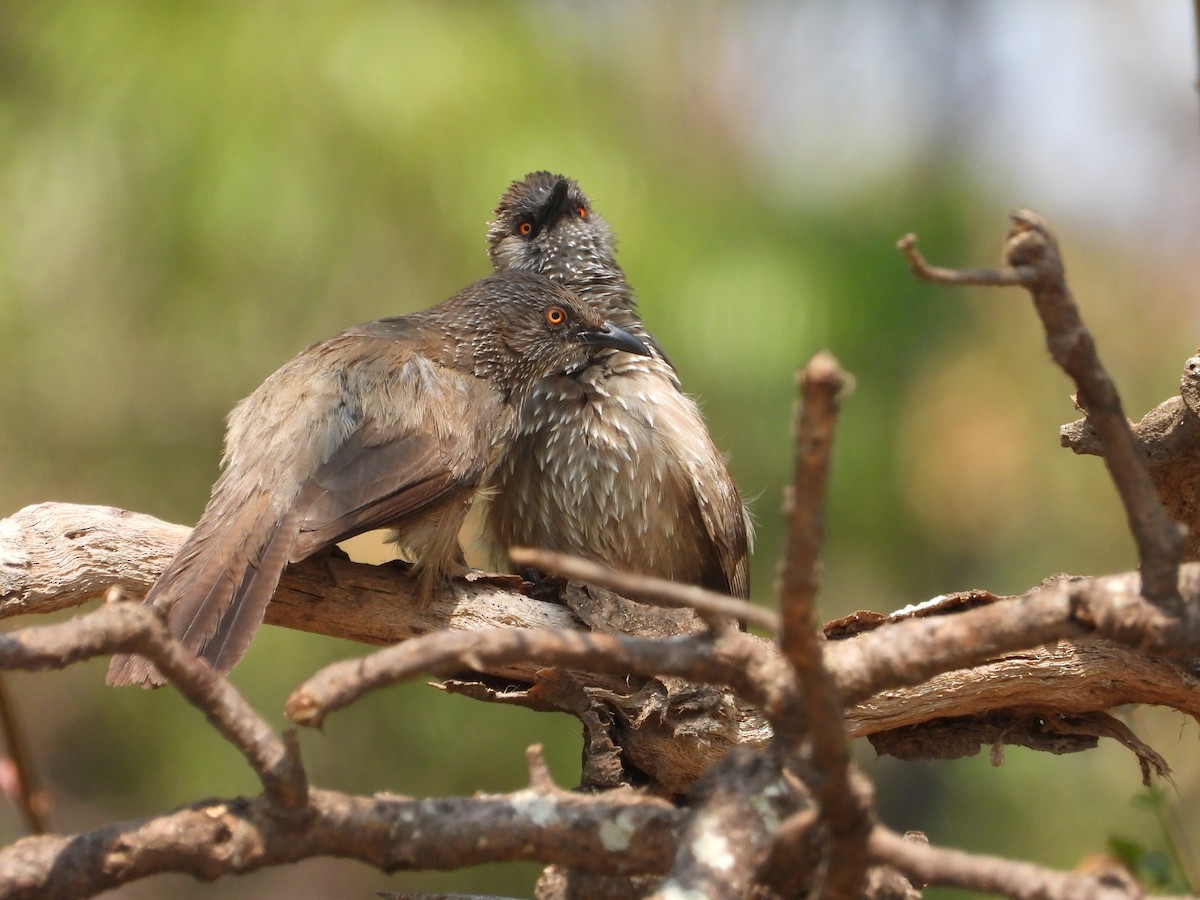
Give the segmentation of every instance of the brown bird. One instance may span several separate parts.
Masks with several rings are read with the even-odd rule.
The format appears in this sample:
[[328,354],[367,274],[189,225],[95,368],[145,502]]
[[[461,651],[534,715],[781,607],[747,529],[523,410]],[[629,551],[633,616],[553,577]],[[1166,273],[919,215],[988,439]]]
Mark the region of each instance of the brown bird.
[[650,356],[635,356],[618,349],[603,352],[596,365],[583,369],[558,369],[535,385],[525,400],[515,441],[496,472],[497,493],[488,508],[489,535],[498,548],[526,545],[575,554],[619,568],[695,584],[740,597],[749,595],[748,556],[752,539],[751,524],[725,460],[711,440],[696,403],[683,393],[674,367],[638,316],[635,296],[615,258],[613,233],[573,180],[542,171],[513,183],[502,196],[489,229],[489,254],[496,271],[520,270],[543,274],[571,288],[600,315],[645,340],[652,349]]
[[[457,535],[474,495],[489,479],[515,432],[515,416],[531,386],[551,371],[583,371],[597,350],[619,349],[635,355],[649,352],[640,340],[607,322],[565,288],[533,273],[505,273],[485,278],[432,309],[360,325],[308,348],[273,374],[230,413],[222,472],[199,524],[144,599],[165,608],[169,629],[185,646],[225,673],[239,660],[261,622],[284,567],[360,532],[393,526],[400,554],[415,565],[427,596],[435,579],[464,567]],[[114,656],[108,678],[110,684],[162,683],[162,677],[144,658]]]

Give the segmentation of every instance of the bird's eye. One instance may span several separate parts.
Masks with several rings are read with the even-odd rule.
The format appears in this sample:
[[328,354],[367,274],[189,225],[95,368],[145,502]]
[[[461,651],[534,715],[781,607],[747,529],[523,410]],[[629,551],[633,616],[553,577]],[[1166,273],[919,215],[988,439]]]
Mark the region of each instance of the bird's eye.
[[585,206],[581,205],[577,207],[577,211],[578,215],[581,220],[585,220],[587,217],[587,210]]
[[547,309],[545,314],[547,322],[552,326],[561,326],[566,320],[567,316],[565,310],[558,306],[552,306]]
[[531,221],[526,220],[519,223],[516,230],[521,236],[529,236],[533,231],[533,225]]

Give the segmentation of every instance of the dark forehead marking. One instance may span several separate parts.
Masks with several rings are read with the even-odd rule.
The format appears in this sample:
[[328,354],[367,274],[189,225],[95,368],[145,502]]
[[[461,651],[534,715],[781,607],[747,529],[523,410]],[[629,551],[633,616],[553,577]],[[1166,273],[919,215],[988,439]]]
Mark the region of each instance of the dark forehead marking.
[[590,206],[588,199],[573,179],[544,170],[531,173],[521,180],[513,182],[502,197],[495,212],[497,216],[509,213],[528,215],[538,211],[558,181],[565,180],[568,184],[568,196],[573,204]]

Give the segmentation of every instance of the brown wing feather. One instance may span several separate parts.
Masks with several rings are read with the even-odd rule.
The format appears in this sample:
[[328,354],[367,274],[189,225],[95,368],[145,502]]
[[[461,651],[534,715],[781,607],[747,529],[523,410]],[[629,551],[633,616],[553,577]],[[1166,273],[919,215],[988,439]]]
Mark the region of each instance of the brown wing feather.
[[[752,543],[752,526],[749,517],[734,488],[731,477],[726,469],[717,470],[714,466],[707,470],[699,469],[692,472],[694,494],[710,545],[714,566],[705,580],[705,586],[744,599],[749,597],[749,576],[748,557]],[[712,459],[720,459],[714,447]]]
[[371,424],[351,435],[335,455],[315,472],[301,491],[295,505],[298,514],[297,535],[288,560],[295,563],[325,547],[362,532],[390,526],[453,495],[473,489],[478,484],[486,459],[476,459],[467,468],[455,467],[445,448],[430,434],[410,434],[399,440],[382,441]]
[[[277,371],[231,414],[227,443],[228,468],[218,480],[204,516],[146,599],[167,606],[167,624],[184,645],[224,673],[240,658],[262,620],[284,567],[356,533],[433,516],[443,532],[467,505],[455,500],[470,495],[491,466],[498,422],[506,422],[501,395],[486,382],[397,346],[396,338],[411,338],[407,324],[351,331],[315,346]],[[116,656],[110,666],[109,683],[162,683],[161,676],[144,660]],[[445,552],[444,542],[417,546],[417,551]],[[446,560],[421,558],[431,570],[440,568]]]

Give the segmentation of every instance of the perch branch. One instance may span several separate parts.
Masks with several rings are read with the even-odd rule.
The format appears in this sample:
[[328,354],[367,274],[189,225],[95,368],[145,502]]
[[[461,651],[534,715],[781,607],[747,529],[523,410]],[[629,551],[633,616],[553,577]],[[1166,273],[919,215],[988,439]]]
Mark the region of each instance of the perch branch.
[[[897,630],[896,641],[869,633],[827,643],[823,651],[842,692],[851,735],[862,736],[936,717],[975,715],[1014,704],[1035,706],[1039,696],[1075,714],[1136,702],[1164,704],[1196,715],[1196,683],[1185,671],[1167,661],[1145,657],[1096,638],[1095,611],[1139,609],[1136,573],[1073,582],[1078,601],[1061,584],[1051,584],[978,610],[899,621],[876,617]],[[396,592],[409,582],[392,567],[362,565],[331,557],[327,573],[320,564],[291,566],[268,612],[268,622],[370,642],[403,640],[417,633],[491,628],[500,623],[550,630],[582,628],[576,617],[559,605],[527,597],[509,587],[514,581],[459,583],[424,609],[397,600]],[[144,571],[142,557],[169,559],[188,530],[106,508],[41,504],[0,522],[0,609],[59,607],[58,590],[78,603],[94,595],[98,584],[133,582],[144,592],[157,573]],[[628,685],[623,675],[576,673],[582,684],[632,720],[622,747],[645,770],[674,791],[685,791],[706,767],[735,746],[763,746],[771,734],[758,708],[738,703],[727,715],[685,711],[683,719],[664,706],[653,716],[635,719],[646,706],[641,685]],[[509,684],[536,684],[541,662],[499,660],[485,670]],[[1181,571],[1181,591],[1188,598],[1200,597],[1200,566],[1187,565]],[[1111,692],[1097,690],[1098,678],[1114,685]],[[959,671],[989,661],[968,678]],[[1078,643],[1056,645],[1064,637]]]
[[[514,589],[522,580],[511,576],[458,580],[424,604],[418,602],[413,582],[402,565],[366,565],[331,556],[289,566],[267,611],[266,623],[381,646],[391,645],[415,635],[440,630],[469,630],[501,621],[522,627],[579,629],[580,621],[563,606],[531,598]],[[0,523],[0,618],[55,611],[97,598],[114,584],[132,599],[143,596],[191,531],[147,516],[107,507],[44,503],[22,509]],[[530,666],[493,674],[530,681],[536,673]]]

